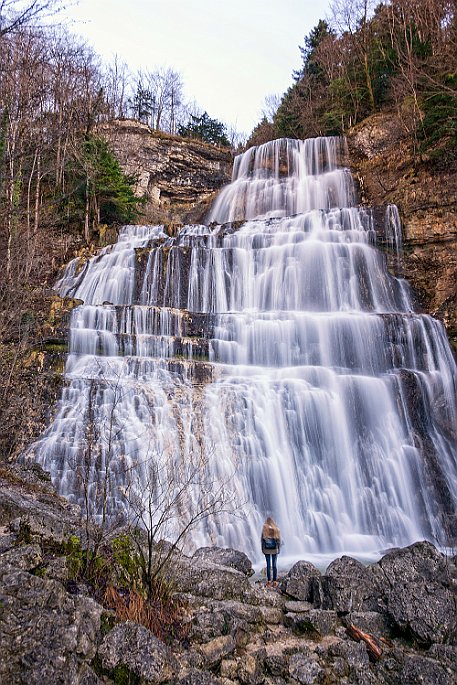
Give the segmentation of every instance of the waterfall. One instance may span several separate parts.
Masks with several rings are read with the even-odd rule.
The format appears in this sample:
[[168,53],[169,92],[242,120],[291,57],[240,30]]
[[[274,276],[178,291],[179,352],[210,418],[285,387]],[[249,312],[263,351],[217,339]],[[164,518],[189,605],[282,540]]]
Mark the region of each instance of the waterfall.
[[[174,237],[162,226],[125,226],[117,241],[84,264],[72,261],[56,287],[60,294],[84,301],[72,313],[66,383],[52,424],[29,451],[50,472],[59,492],[75,502],[91,501],[99,518],[105,509],[112,518],[152,500],[154,522],[166,520],[159,533],[173,536],[215,497],[222,505],[217,517],[197,516],[190,547],[216,543],[245,551],[254,561],[260,561],[259,536],[264,517],[273,515],[281,529],[288,559],[351,554],[360,558],[375,558],[387,547],[405,545],[424,538],[446,545],[457,507],[456,406],[456,366],[441,322],[413,310],[407,282],[388,273],[385,255],[376,248],[374,220],[370,209],[357,207],[351,173],[340,163],[345,154],[343,139],[321,138],[306,141],[280,140],[252,148],[235,159],[232,183],[220,192],[204,225],[185,226]],[[386,219],[386,236],[395,251],[401,250],[398,212],[390,205]]]

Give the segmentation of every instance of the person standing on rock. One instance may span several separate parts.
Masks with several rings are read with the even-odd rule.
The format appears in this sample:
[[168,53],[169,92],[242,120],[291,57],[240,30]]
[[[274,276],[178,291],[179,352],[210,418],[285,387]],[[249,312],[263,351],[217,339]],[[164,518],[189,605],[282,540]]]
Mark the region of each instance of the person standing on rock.
[[262,552],[265,556],[267,565],[267,586],[271,586],[271,582],[273,579],[273,586],[276,587],[277,583],[277,555],[279,554],[281,542],[280,529],[271,517],[267,517],[263,525],[261,538]]

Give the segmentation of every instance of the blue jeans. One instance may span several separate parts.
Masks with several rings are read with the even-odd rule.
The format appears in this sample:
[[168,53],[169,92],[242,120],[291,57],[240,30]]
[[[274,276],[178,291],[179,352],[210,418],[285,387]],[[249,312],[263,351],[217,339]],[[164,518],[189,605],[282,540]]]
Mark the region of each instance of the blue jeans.
[[276,581],[277,577],[277,554],[265,554],[266,561],[267,565],[267,577],[268,581],[271,581],[271,565],[273,572],[273,581]]

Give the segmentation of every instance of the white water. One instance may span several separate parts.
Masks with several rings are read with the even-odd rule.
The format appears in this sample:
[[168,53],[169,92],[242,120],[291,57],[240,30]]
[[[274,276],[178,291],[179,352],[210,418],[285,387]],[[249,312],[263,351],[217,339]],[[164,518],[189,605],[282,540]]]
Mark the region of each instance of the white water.
[[[259,537],[263,517],[271,514],[279,523],[285,543],[284,553],[290,558],[329,559],[343,553],[374,559],[383,549],[425,538],[444,544],[448,532],[442,520],[443,497],[451,509],[457,507],[456,408],[456,367],[440,322],[413,311],[406,282],[387,273],[384,256],[375,249],[371,214],[354,206],[355,193],[349,172],[336,164],[343,147],[339,138],[307,141],[277,141],[252,149],[235,160],[233,183],[221,192],[204,226],[184,227],[177,238],[168,238],[160,227],[125,226],[116,245],[105,249],[77,274],[77,262],[70,264],[58,286],[59,292],[85,301],[73,314],[65,387],[54,422],[32,449],[35,458],[50,472],[61,493],[81,503],[86,493],[100,516],[103,484],[109,481],[107,502],[110,515],[128,511],[125,488],[147,499],[151,483],[149,463],[158,464],[158,482],[173,481],[157,507],[164,510],[184,482],[188,483],[175,518],[169,516],[160,533],[171,536],[222,484],[227,498],[235,495],[240,509],[200,523],[192,539],[195,546],[212,543],[244,550],[254,561],[260,560]],[[398,214],[389,207],[385,230],[395,252],[401,249]],[[199,340],[187,327],[202,312],[209,340]],[[248,218],[237,231],[219,224]],[[140,252],[149,252],[140,269]],[[441,486],[432,485],[438,473]]]

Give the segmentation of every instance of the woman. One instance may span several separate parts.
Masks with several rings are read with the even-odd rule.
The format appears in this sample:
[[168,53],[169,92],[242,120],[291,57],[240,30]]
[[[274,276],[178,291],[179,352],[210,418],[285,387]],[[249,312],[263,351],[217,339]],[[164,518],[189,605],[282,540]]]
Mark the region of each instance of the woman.
[[276,587],[277,583],[277,555],[279,554],[281,541],[279,528],[271,517],[267,517],[263,525],[261,538],[262,552],[265,556],[267,565],[267,586],[270,586],[271,582],[271,569],[273,573],[273,586]]

